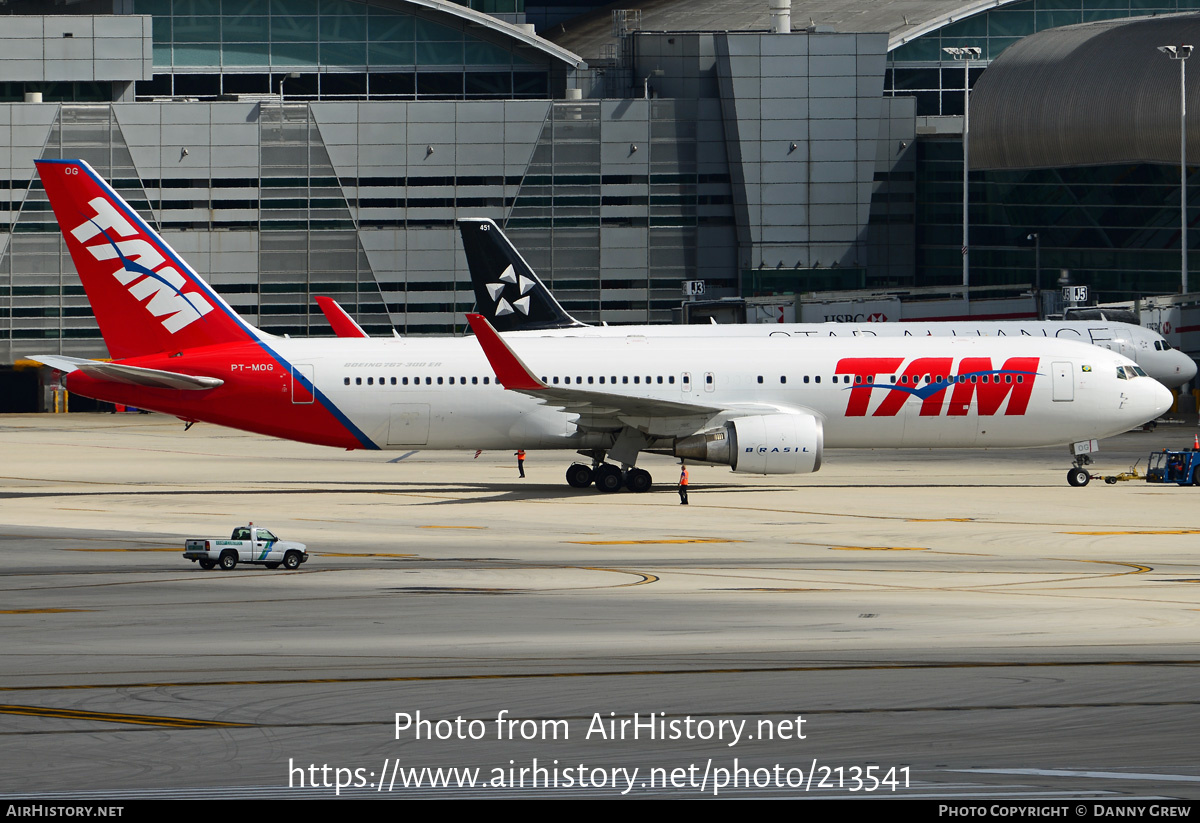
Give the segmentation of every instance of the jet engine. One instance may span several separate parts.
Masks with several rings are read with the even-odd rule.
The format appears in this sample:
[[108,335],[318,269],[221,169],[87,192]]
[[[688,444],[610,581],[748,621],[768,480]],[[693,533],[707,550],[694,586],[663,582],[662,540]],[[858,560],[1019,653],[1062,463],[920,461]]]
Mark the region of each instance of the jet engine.
[[763,474],[786,474],[816,472],[821,466],[823,446],[823,426],[821,420],[813,415],[777,413],[736,418],[718,428],[675,440],[674,455],[681,458],[730,465],[734,471]]

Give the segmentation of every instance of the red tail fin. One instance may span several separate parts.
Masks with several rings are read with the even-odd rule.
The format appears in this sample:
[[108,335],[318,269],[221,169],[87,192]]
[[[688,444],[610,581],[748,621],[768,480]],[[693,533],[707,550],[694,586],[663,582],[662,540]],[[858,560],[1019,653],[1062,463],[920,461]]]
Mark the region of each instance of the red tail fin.
[[365,338],[370,337],[362,328],[333,298],[326,296],[314,296],[315,300],[333,329],[337,337],[346,338]]
[[262,333],[242,320],[232,309],[86,162],[79,160],[41,160],[35,164],[111,356],[118,359],[208,345],[257,339]]

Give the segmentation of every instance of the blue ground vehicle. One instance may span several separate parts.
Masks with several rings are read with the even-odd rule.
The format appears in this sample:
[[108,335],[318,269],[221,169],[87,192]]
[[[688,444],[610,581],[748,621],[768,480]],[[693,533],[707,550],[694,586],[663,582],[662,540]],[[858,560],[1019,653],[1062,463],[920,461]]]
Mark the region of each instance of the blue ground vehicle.
[[1175,451],[1164,449],[1160,451],[1152,452],[1149,456],[1146,480],[1151,483],[1176,483],[1180,485],[1200,485],[1200,450],[1188,449]]

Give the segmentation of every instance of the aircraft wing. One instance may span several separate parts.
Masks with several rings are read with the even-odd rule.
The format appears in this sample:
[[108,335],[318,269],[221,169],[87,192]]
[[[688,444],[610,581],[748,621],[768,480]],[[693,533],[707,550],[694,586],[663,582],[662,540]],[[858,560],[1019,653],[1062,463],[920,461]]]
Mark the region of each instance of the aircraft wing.
[[223,380],[216,378],[190,375],[162,370],[55,355],[41,355],[28,358],[65,373],[78,370],[98,380],[146,387],[188,390],[203,390],[215,388],[224,384]]
[[580,415],[579,427],[585,429],[618,429],[637,421],[637,428],[649,428],[660,434],[692,431],[717,414],[727,411],[725,407],[697,403],[633,396],[612,392],[596,391],[580,387],[551,385],[538,378],[500,336],[484,316],[473,313],[466,315],[498,380],[504,388],[531,396],[549,404]]

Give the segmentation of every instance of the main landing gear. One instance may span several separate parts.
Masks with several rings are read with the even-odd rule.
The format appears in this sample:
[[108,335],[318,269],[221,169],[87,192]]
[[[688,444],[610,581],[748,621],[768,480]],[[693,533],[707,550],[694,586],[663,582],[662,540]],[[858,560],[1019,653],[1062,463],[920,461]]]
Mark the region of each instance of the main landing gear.
[[576,463],[568,467],[566,474],[566,478],[569,485],[575,488],[585,488],[590,485],[593,479],[593,472],[592,468],[583,464]]
[[594,483],[597,490],[606,493],[619,491],[623,486],[631,491],[639,493],[648,491],[652,485],[652,478],[649,472],[636,468],[630,468],[625,471],[613,464],[600,462],[594,468],[580,463],[573,464],[567,469],[566,476],[568,484],[575,488],[584,488]]

